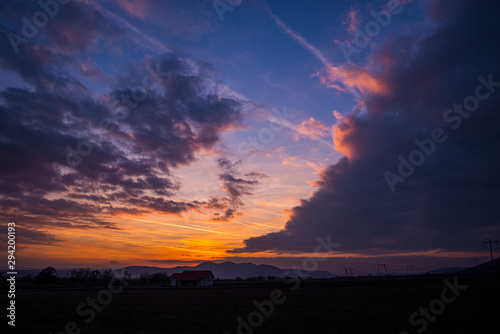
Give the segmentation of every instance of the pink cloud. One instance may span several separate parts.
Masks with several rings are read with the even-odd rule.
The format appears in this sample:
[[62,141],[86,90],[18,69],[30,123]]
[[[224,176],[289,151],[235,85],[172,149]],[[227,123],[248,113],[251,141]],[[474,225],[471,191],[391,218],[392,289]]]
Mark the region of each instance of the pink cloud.
[[298,133],[295,134],[294,139],[296,140],[300,138],[300,137],[304,137],[309,138],[315,140],[319,139],[321,137],[325,137],[329,136],[331,131],[330,127],[318,121],[312,117],[308,120],[304,120],[298,127]]
[[149,1],[150,0],[115,0],[116,4],[129,14],[133,16],[137,17],[141,19],[144,19],[147,14],[149,13],[151,5]]
[[350,64],[344,64],[337,67],[330,66],[317,74],[323,84],[329,87],[337,89],[341,91],[352,90],[356,90],[364,94],[373,94],[385,96],[390,95],[392,91],[389,85],[382,80],[377,78],[367,70],[358,66]]
[[358,15],[358,11],[354,9],[351,7],[346,20],[341,22],[343,23],[341,24],[347,25],[346,29],[350,35],[355,35],[356,31],[356,29],[358,26],[360,22],[359,16]]
[[97,81],[101,80],[103,78],[103,74],[101,70],[89,59],[88,59],[86,63],[84,63],[80,64],[80,72],[85,76],[89,78],[93,79]]

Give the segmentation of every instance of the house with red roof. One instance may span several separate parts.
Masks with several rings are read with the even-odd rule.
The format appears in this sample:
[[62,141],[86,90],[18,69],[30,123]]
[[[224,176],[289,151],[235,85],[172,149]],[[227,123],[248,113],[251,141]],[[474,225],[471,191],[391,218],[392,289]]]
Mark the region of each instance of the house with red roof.
[[214,277],[213,273],[209,270],[185,270],[181,273],[173,273],[170,278],[171,278],[171,286],[213,286]]

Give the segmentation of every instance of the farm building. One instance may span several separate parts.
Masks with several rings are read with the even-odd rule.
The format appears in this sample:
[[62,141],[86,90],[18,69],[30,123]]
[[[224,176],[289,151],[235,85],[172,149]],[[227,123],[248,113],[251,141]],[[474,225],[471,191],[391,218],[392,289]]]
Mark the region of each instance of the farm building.
[[212,286],[213,282],[214,276],[212,272],[208,270],[202,271],[186,270],[181,273],[173,273],[171,276],[171,286]]

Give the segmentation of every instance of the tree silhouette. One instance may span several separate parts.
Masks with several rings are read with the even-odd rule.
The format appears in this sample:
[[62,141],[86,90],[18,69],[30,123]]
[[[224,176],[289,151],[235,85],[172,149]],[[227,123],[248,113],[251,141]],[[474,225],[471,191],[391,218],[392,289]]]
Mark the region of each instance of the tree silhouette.
[[93,287],[94,286],[95,286],[99,278],[100,280],[101,275],[100,271],[96,269],[97,270],[92,270],[89,275],[89,279]]
[[144,286],[149,285],[149,273],[142,273],[141,275],[140,273],[140,278],[139,280],[141,285]]
[[115,276],[112,270],[105,270],[101,272],[101,276],[100,277],[101,281],[105,284],[108,284]]
[[57,270],[53,267],[48,267],[44,268],[39,274],[35,276],[35,282],[39,285],[43,287],[44,287],[50,284],[53,288],[58,279],[57,274]]

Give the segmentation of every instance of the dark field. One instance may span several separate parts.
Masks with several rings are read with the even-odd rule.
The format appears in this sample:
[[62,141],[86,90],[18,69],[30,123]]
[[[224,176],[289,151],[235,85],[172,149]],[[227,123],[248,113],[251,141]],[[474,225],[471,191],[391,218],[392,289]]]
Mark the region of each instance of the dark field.
[[[264,317],[261,325],[241,329],[240,333],[311,333],[399,333],[403,331],[414,333],[423,328],[424,317],[419,315],[413,320],[421,322],[414,326],[410,326],[408,318],[421,307],[428,308],[431,301],[441,298],[445,277],[453,284],[455,276],[450,275],[437,277],[358,279],[351,281],[346,279],[302,281],[296,291],[290,291],[296,282],[271,281],[255,282],[217,282],[217,286],[205,288],[138,287],[132,283],[120,293],[114,294],[111,301],[88,324],[84,321],[90,315],[79,316],[76,310],[77,306],[89,298],[95,298],[100,289],[29,291],[18,291],[16,295],[16,333],[65,333],[65,325],[71,321],[76,322],[83,333],[238,333],[238,315],[246,320],[251,312],[258,311],[253,301],[269,300],[271,292],[275,289],[282,290],[287,299],[280,305],[274,305],[274,310],[268,318]],[[489,277],[470,277],[458,276],[458,284],[467,286],[455,300],[445,305],[444,310],[439,310],[439,303],[434,305],[437,315],[427,323],[426,333],[499,333],[500,282]],[[452,299],[453,292],[447,291],[444,298]],[[254,314],[254,325],[260,321],[259,316]],[[68,334],[74,330],[68,327]],[[89,310],[87,306],[81,310]]]

